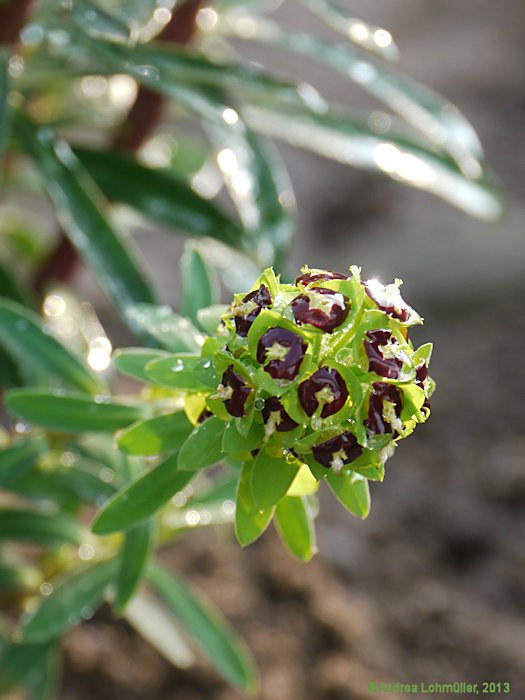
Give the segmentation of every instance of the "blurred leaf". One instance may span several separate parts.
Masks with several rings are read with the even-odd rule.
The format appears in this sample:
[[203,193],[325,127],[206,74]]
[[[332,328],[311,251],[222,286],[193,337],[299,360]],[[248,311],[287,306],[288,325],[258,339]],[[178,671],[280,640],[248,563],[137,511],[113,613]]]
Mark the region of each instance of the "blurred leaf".
[[75,0],[72,4],[71,9],[72,15],[77,23],[82,26],[88,35],[95,41],[104,39],[129,43],[133,38],[132,31],[129,25],[101,7],[97,3],[90,0]]
[[143,595],[139,592],[133,598],[124,611],[125,618],[140,634],[146,640],[173,665],[180,668],[188,668],[194,661],[194,656],[187,644],[181,632],[179,625],[170,613],[168,609],[155,598]]
[[356,516],[364,519],[368,516],[370,509],[370,496],[368,483],[367,479],[360,475],[355,473],[342,475],[338,475],[329,470],[327,477],[327,482],[330,488],[338,499],[346,509]]
[[73,355],[44,330],[37,315],[15,302],[5,299],[0,299],[0,323],[1,341],[12,355],[20,361],[36,368],[58,379],[67,386],[91,393],[96,393],[102,390],[102,385],[83,363],[80,359]]
[[0,160],[3,160],[4,152],[7,144],[10,118],[8,98],[9,94],[9,80],[8,65],[11,54],[11,47],[3,46],[0,49]]
[[297,497],[285,496],[278,504],[275,511],[275,523],[282,540],[288,549],[294,556],[303,561],[309,561],[317,551],[313,522],[307,501],[305,497]]
[[59,545],[64,543],[81,544],[85,536],[83,529],[74,520],[62,515],[50,515],[28,510],[2,509],[0,513],[0,540],[16,540],[29,541],[44,545],[51,546]]
[[353,15],[345,8],[330,0],[299,0],[305,5],[323,21],[336,31],[346,36],[348,40],[363,48],[379,55],[383,58],[389,60],[397,60],[399,52],[389,32],[380,27],[372,25]]
[[[0,654],[0,692],[2,695],[15,686],[22,686],[27,680],[29,667],[36,670],[46,666],[52,658],[54,658],[58,650],[56,641],[37,644],[17,644],[10,642],[6,643]],[[41,674],[37,672],[37,677],[41,679]]]
[[124,311],[131,305],[138,302],[154,302],[154,295],[135,258],[130,240],[124,238],[113,229],[104,215],[106,202],[65,141],[56,141],[53,133],[48,127],[40,127],[33,123],[21,112],[17,112],[14,121],[15,134],[40,169],[46,189],[56,208],[58,219],[80,254],[91,268],[105,291],[118,309]]
[[[214,237],[234,246],[240,246],[242,242],[242,230],[212,203],[196,194],[187,183],[164,170],[148,168],[140,164],[133,158],[125,154],[81,148],[75,148],[75,153],[91,176],[109,199],[124,203],[138,210],[146,216],[190,235]],[[122,173],[126,173],[126,177],[122,178]]]
[[17,278],[14,273],[3,264],[0,263],[0,297],[6,297],[24,306],[32,308],[35,306],[34,301],[24,286]]
[[148,570],[148,579],[158,594],[165,602],[172,612],[197,643],[202,651],[226,680],[248,692],[254,693],[257,685],[256,672],[251,658],[242,641],[231,628],[219,611],[200,595],[198,597],[178,579],[164,571],[160,566],[151,563]]
[[199,249],[199,244],[194,241],[187,241],[181,261],[182,292],[181,307],[181,313],[193,321],[198,320],[198,312],[201,308],[210,306],[218,301],[218,283],[215,271],[206,262]]
[[61,652],[60,645],[56,643],[48,646],[46,654],[36,662],[31,663],[31,671],[26,678],[25,686],[28,694],[28,700],[53,700],[57,697],[58,687],[60,679],[61,662]]
[[156,349],[132,348],[118,349],[112,357],[115,367],[122,373],[128,376],[147,382],[151,381],[147,376],[145,372],[146,365],[156,359],[164,357],[169,353]]
[[180,449],[180,448],[192,431],[193,427],[183,411],[179,411],[162,415],[133,424],[118,436],[117,447],[128,454],[139,455],[156,455]]
[[194,471],[208,466],[218,462],[222,459],[224,455],[222,449],[222,438],[225,426],[225,422],[214,416],[206,419],[203,423],[196,426],[191,434],[184,443],[179,453],[178,465],[180,470]]
[[251,480],[251,484],[254,501],[260,509],[267,509],[277,504],[286,494],[294,480],[299,470],[300,462],[287,463],[283,457],[274,457],[269,454],[266,449],[261,449],[254,461]]
[[199,309],[197,312],[197,319],[199,324],[207,334],[214,335],[223,315],[227,312],[228,308],[226,305],[217,305],[219,304]]
[[189,320],[173,312],[169,306],[160,306],[149,304],[135,304],[127,309],[126,316],[132,324],[152,337],[164,348],[172,352],[199,351],[200,347],[199,341],[202,341],[202,336]]
[[42,598],[39,606],[21,631],[22,641],[30,643],[44,642],[60,636],[83,619],[89,618],[102,601],[106,588],[113,581],[118,562],[115,558],[93,564],[87,568],[65,576],[59,581],[50,595]]
[[[25,566],[17,566],[0,564],[0,594],[7,592],[15,592],[22,593],[31,592],[37,586],[41,579],[40,575],[37,569],[32,568]],[[1,656],[0,654],[0,679],[1,677]],[[0,690],[1,688],[1,679],[0,681]]]
[[[252,19],[250,38],[301,53],[334,69],[388,106],[414,128],[422,133],[440,149],[446,149],[467,174],[472,171],[479,173],[481,169],[478,158],[482,157],[481,144],[472,126],[459,110],[447,100],[420,83],[392,70],[380,61],[364,57],[362,53],[346,44],[324,41],[310,34],[290,31],[269,20]],[[383,115],[387,129],[390,122],[388,115]],[[234,30],[236,26],[235,20],[231,23]],[[235,35],[242,38],[242,32]]]
[[119,567],[116,582],[116,589],[114,606],[117,611],[122,612],[134,595],[143,577],[153,546],[153,521],[147,521],[126,532],[122,548],[119,557]]
[[115,495],[98,514],[92,526],[92,530],[95,534],[102,535],[123,530],[127,530],[143,522],[151,516],[175,494],[183,489],[193,477],[193,473],[177,471],[178,453],[169,457],[152,470],[143,474],[137,479]]
[[248,460],[245,465],[239,480],[236,498],[235,525],[235,530],[236,536],[241,546],[246,546],[259,538],[266,529],[272,518],[274,510],[272,507],[265,510],[260,510],[256,504],[253,497],[251,482],[251,476],[253,465],[253,460]]
[[23,475],[32,469],[39,457],[47,451],[48,447],[47,442],[43,437],[33,436],[26,440],[19,441],[7,448],[0,450],[0,488],[4,488],[12,481]]
[[209,389],[207,385],[202,383],[197,377],[194,370],[203,363],[200,355],[184,354],[176,354],[154,360],[146,366],[146,374],[149,380],[168,387],[190,391],[201,391]]
[[114,432],[143,417],[145,411],[141,407],[119,403],[104,399],[99,400],[71,392],[24,389],[13,389],[6,394],[6,404],[10,411],[31,423],[53,430],[69,432]]
[[[464,175],[453,160],[447,155],[429,150],[418,143],[391,131],[381,135],[374,134],[364,122],[340,109],[331,109],[322,115],[308,110],[293,110],[276,105],[269,108],[252,105],[245,107],[244,113],[250,126],[270,136],[282,139],[293,145],[352,166],[377,171],[399,182],[430,192],[470,214],[486,220],[495,220],[502,214],[502,200],[498,190],[486,174],[470,179]],[[292,121],[295,128],[289,129]]]

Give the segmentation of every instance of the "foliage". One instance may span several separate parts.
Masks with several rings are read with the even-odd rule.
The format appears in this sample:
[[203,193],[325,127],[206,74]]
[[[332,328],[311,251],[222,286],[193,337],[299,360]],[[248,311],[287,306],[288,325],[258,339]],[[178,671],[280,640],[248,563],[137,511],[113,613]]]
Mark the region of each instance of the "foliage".
[[[402,302],[397,286],[360,281],[359,275],[300,279],[287,285],[285,259],[295,227],[293,189],[276,149],[263,138],[268,136],[430,192],[472,214],[493,220],[502,208],[473,129],[457,107],[391,68],[398,53],[390,33],[356,18],[328,0],[302,0],[302,6],[345,36],[329,42],[280,24],[270,13],[279,2],[219,0],[204,8],[196,0],[174,3],[75,0],[39,2],[23,23],[29,1],[0,3],[0,150],[4,156],[3,183],[7,199],[0,225],[0,389],[5,392],[5,428],[0,435],[0,593],[1,597],[0,693],[22,684],[31,698],[52,698],[56,691],[61,636],[107,601],[172,662],[184,666],[192,661],[191,639],[229,682],[250,693],[258,685],[252,661],[239,637],[206,599],[156,561],[157,548],[196,526],[232,524],[243,546],[258,538],[272,520],[291,554],[305,561],[315,552],[315,493],[323,480],[347,509],[362,518],[369,510],[368,479],[382,479],[384,461],[397,442],[428,416],[430,345],[413,350],[406,329],[420,318]],[[365,114],[327,102],[312,85],[278,76],[241,58],[245,41],[298,53],[339,73],[390,109]],[[189,236],[180,268],[181,314],[157,303],[158,295],[125,228],[137,217]],[[112,345],[90,304],[79,302],[65,285],[78,257],[89,267],[122,319],[143,346],[112,353]],[[299,372],[291,377],[273,376],[268,368],[283,361],[283,341],[258,350],[264,336],[276,328],[295,334],[306,347]],[[301,404],[301,386],[321,370],[341,377],[346,390],[341,407],[336,396],[314,386],[314,411]],[[229,309],[219,304],[217,277],[234,292],[249,289]],[[50,201],[60,230],[52,232],[43,224],[46,198]],[[137,394],[122,394],[122,373],[142,382]],[[272,265],[284,275],[282,284],[269,269],[254,283],[261,268]],[[234,390],[246,398],[240,410],[231,404]]]

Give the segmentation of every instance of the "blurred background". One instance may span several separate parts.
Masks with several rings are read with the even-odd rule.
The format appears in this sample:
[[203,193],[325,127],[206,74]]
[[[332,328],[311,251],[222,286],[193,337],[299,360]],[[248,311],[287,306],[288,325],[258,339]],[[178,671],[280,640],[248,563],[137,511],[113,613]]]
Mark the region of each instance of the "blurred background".
[[[297,198],[299,222],[290,267],[312,266],[345,271],[351,263],[362,266],[366,277],[404,278],[403,296],[425,317],[425,326],[414,333],[414,342],[435,341],[431,373],[438,384],[431,420],[389,461],[384,484],[372,484],[372,513],[366,521],[355,520],[343,509],[322,500],[318,521],[319,555],[308,566],[294,562],[282,549],[273,530],[242,552],[228,530],[195,533],[163,553],[210,595],[246,639],[262,671],[262,700],[365,700],[369,682],[510,682],[512,699],[525,697],[525,548],[525,437],[524,422],[525,368],[522,358],[525,345],[525,238],[523,234],[525,169],[525,90],[523,80],[525,7],[521,1],[453,0],[425,4],[416,0],[355,0],[345,6],[391,31],[401,51],[400,69],[456,102],[478,131],[489,164],[500,179],[507,198],[507,211],[501,222],[490,224],[471,218],[427,194],[280,144]],[[102,615],[72,632],[68,639],[64,699],[231,700],[240,697],[204,665],[183,672],[174,670],[123,624],[116,625]],[[277,70],[285,60],[287,71],[321,86],[325,96],[343,104],[375,108],[371,101],[329,72],[294,56],[242,46],[244,54]],[[183,245],[181,239],[160,231],[154,236],[139,227],[134,233],[164,300],[177,308],[177,266]],[[72,283],[75,290],[96,305],[115,347],[129,340],[87,272],[81,268]],[[329,30],[288,0],[276,13],[286,22],[330,36]]]

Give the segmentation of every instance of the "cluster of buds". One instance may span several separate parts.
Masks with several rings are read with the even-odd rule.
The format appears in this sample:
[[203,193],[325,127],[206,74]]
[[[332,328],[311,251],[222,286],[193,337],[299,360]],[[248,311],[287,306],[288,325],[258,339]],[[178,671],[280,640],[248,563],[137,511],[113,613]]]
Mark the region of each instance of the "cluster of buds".
[[218,385],[206,397],[206,410],[226,421],[233,421],[241,437],[250,435],[250,445],[254,452],[264,447],[273,454],[300,460],[319,478],[328,470],[338,473],[351,469],[375,479],[400,440],[428,418],[430,411],[428,400],[434,387],[427,370],[432,348],[428,343],[415,351],[408,337],[410,326],[422,323],[422,318],[400,297],[400,280],[386,286],[376,280],[362,280],[359,268],[351,267],[349,276],[331,271],[304,268],[293,284],[281,283],[271,269],[265,270],[247,295],[237,295],[222,320],[215,336],[206,339],[201,353],[214,368]]

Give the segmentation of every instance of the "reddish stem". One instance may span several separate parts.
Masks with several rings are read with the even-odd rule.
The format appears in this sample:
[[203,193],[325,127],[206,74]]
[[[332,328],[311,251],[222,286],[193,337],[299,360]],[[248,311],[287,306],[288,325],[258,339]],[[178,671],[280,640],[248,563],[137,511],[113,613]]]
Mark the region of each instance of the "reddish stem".
[[[113,140],[113,148],[120,151],[136,152],[149,136],[159,122],[166,100],[164,96],[141,85],[136,99],[127,116],[126,120]],[[62,282],[67,282],[71,277],[79,262],[79,256],[68,238],[62,230],[57,246],[37,275],[34,282],[35,289],[41,293],[51,279]],[[179,8],[174,11],[170,20],[159,36],[159,40],[180,45],[184,45],[190,42],[195,30],[195,18],[202,4],[202,0],[188,0]]]

